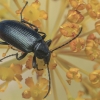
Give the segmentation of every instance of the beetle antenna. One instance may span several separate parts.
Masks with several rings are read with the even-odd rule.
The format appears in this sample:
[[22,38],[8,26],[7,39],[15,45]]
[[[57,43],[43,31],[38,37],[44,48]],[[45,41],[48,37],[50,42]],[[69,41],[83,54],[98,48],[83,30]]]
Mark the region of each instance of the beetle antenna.
[[3,62],[1,61],[11,56],[14,56],[18,54],[12,54],[10,55],[5,57],[1,59],[0,58],[0,62]]
[[26,1],[26,3],[22,9],[20,14],[21,18],[21,22],[22,20],[22,13],[28,3],[28,1]]
[[51,83],[50,72],[48,64],[47,65],[48,74],[49,80],[49,86],[47,94],[43,97],[46,98],[47,97],[50,91],[51,87]]
[[66,43],[50,51],[51,53],[56,50],[68,44],[79,36],[82,30],[82,28],[81,26],[79,33],[73,38]]

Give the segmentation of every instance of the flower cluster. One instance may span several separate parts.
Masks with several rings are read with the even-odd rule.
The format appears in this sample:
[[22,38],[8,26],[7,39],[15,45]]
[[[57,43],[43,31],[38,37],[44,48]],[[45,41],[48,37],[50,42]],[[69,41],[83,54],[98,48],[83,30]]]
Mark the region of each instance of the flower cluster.
[[96,87],[100,87],[100,70],[94,70],[94,71],[90,73],[89,78],[92,84]]
[[95,28],[98,33],[100,34],[100,21],[97,21],[95,24]]
[[85,9],[85,4],[84,0],[69,0],[69,1],[71,5],[74,9],[81,10]]
[[85,40],[82,38],[77,38],[71,42],[70,43],[69,45],[72,51],[75,52],[80,52],[85,46]]
[[[57,65],[55,59],[56,55],[53,53],[51,56],[49,67],[51,70],[56,68]],[[30,55],[28,58],[28,60],[26,62],[26,68],[31,69],[33,68],[32,62],[33,60],[33,56]],[[45,65],[43,60],[41,59],[36,58],[38,59],[36,59],[38,66],[38,68],[41,69],[45,69],[46,67],[46,65]],[[38,74],[39,72],[42,73],[43,71],[44,70],[40,71],[36,70],[34,68],[34,72],[35,70]]]
[[84,19],[84,17],[79,11],[75,10],[69,10],[68,13],[67,18],[70,22],[75,23],[79,23],[83,21]]
[[95,35],[94,34],[90,34],[87,39],[86,43],[86,47],[85,50],[86,54],[90,57],[91,60],[93,60],[97,58],[99,58],[100,55],[99,42]]
[[43,99],[47,92],[48,88],[47,84],[48,86],[48,80],[44,78],[42,78],[35,84],[33,80],[32,81],[32,77],[28,77],[25,81],[25,83],[29,88],[30,89],[24,90],[23,94],[22,92],[22,97],[26,99],[29,99],[31,97],[35,100],[43,100]]
[[66,74],[67,78],[71,80],[76,80],[74,81],[81,82],[82,80],[82,73],[81,75],[78,68],[70,68]]
[[[44,10],[40,10],[39,8],[40,6],[40,2],[36,0],[36,1],[31,4],[30,6],[28,5],[26,6],[23,12],[24,19],[27,21],[32,21],[30,22],[38,27],[41,27],[41,24],[40,19],[45,19],[46,21],[48,17],[47,14]],[[20,13],[22,9],[20,9],[16,11],[17,14],[21,14]]]
[[88,12],[90,16],[91,17],[95,19],[98,18],[99,20],[100,16],[100,4],[99,0],[89,0],[88,4],[86,6]]
[[78,24],[72,23],[64,23],[64,24],[60,26],[60,31],[63,36],[69,37],[73,37],[77,35],[79,31],[80,26]]
[[20,89],[21,87],[22,89],[22,84],[21,86],[20,82],[22,79],[21,72],[22,74],[22,65],[18,64],[11,64],[9,68],[4,67],[0,67],[0,78],[1,80],[6,82],[6,84],[5,88],[1,89],[0,90],[2,92],[4,92],[7,87],[9,82],[13,80],[15,80],[18,84]]

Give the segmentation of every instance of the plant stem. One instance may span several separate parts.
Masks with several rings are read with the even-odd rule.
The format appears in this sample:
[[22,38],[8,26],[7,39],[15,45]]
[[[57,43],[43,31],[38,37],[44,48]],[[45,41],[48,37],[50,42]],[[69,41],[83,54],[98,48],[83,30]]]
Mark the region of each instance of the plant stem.
[[54,100],[58,100],[56,88],[55,82],[54,73],[52,69],[51,74],[52,83],[52,87],[54,98]]
[[[62,63],[64,62],[57,60],[57,58],[55,59],[58,65],[63,69],[65,73],[68,72],[68,68],[67,70],[65,67],[63,67]],[[63,60],[63,59],[62,58],[62,60]]]
[[[88,76],[90,74],[88,72],[84,70],[79,67],[78,67],[67,61],[63,59],[63,61],[67,62],[66,63],[65,66],[68,65],[71,67],[69,68],[73,67],[77,68],[83,73]],[[57,57],[59,60],[60,61],[62,62],[62,58],[58,56]]]
[[[49,35],[48,30],[49,32],[49,21],[48,20],[50,19],[47,19],[46,22],[46,33],[48,36],[48,38],[50,38]],[[48,14],[49,17],[49,4],[50,0],[46,0],[46,11]]]
[[86,82],[88,81],[84,80],[83,79],[82,83],[89,92],[89,94],[93,97],[91,98],[95,98],[95,97],[97,94],[95,89],[91,87],[91,85]]
[[63,14],[66,9],[65,9],[69,3],[69,1],[67,0],[61,0],[61,4],[59,14],[54,26],[55,26],[53,29],[53,31],[51,35],[51,39],[55,36],[58,28],[59,28],[59,24],[62,18]]
[[83,37],[92,33],[96,32],[96,30],[94,29],[92,30],[90,30],[90,31],[83,34],[78,37]]
[[19,0],[13,0],[16,5],[18,9],[21,9],[21,7],[18,1]]
[[7,4],[2,2],[1,0],[0,3],[11,15],[18,20],[19,20],[19,19],[15,13],[13,11]]
[[57,75],[60,80],[60,81],[62,84],[66,92],[67,96],[68,99],[73,97],[71,95],[71,94],[69,90],[66,85],[66,84],[60,74],[57,68],[53,71],[55,71]]

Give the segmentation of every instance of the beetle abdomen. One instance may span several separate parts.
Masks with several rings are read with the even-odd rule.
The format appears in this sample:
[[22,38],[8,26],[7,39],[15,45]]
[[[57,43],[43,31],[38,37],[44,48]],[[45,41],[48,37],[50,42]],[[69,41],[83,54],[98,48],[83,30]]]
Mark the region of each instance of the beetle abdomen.
[[42,40],[42,37],[34,30],[28,27],[24,24],[20,22],[13,20],[6,20],[1,22],[0,23],[0,38],[4,40],[6,42],[19,49],[23,51],[24,52],[28,52],[26,53],[32,52],[33,48],[33,47],[37,41]]

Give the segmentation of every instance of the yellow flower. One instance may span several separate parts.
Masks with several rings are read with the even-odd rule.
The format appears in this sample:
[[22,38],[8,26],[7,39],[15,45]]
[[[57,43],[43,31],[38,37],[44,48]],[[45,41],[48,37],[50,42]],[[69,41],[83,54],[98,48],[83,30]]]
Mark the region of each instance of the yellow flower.
[[97,0],[90,0],[86,6],[88,12],[90,16],[90,17],[94,18],[98,18],[99,20],[100,16],[100,11],[99,13],[100,9],[100,2]]
[[83,91],[79,91],[78,94],[77,98],[74,100],[87,100],[82,97],[84,93]]
[[22,72],[22,65],[18,64],[11,64],[10,68],[12,69],[14,73],[19,74],[23,73]]
[[69,45],[71,50],[74,52],[79,52],[84,48],[85,44],[85,40],[81,38],[76,38],[76,39],[72,41]]
[[22,97],[26,99],[29,99],[31,96],[31,94],[29,90],[24,90],[23,94],[22,92]]
[[[29,55],[31,56],[28,56],[28,60],[26,62],[26,68],[31,69],[33,68],[32,61],[33,63],[33,56]],[[39,69],[43,69],[47,67],[44,65],[44,61],[41,59],[37,59],[36,57],[36,59],[38,66]]]
[[79,11],[75,10],[69,10],[68,13],[67,18],[70,22],[75,23],[79,23],[83,21],[84,17]]
[[66,74],[67,78],[71,80],[76,80],[74,81],[81,82],[82,80],[82,76],[79,72],[79,69],[77,68],[70,68],[68,72]]
[[79,30],[79,25],[74,23],[65,23],[60,27],[60,31],[63,36],[69,37],[73,37],[77,35]]
[[88,55],[91,60],[93,60],[97,58],[99,58],[100,54],[100,51],[98,45],[98,41],[94,41],[96,40],[96,37],[92,35],[87,38],[87,39],[85,51],[87,55]]
[[[41,22],[38,20],[43,19],[47,20],[48,17],[46,12],[44,10],[40,10],[39,8],[40,6],[40,2],[36,0],[36,1],[31,4],[32,5],[27,5],[24,10],[23,13],[24,19],[30,21],[35,25],[38,27],[40,27],[41,26]],[[20,13],[22,9],[19,10],[15,12],[17,13],[18,15]]]
[[74,9],[81,10],[85,9],[85,2],[82,0],[69,0],[70,4]]
[[[55,69],[57,65],[55,60],[55,56],[56,57],[54,53],[51,55],[51,58],[49,64],[49,68],[51,69]],[[32,64],[33,58],[34,57],[30,55],[28,58],[28,60],[26,62],[26,68],[30,69],[33,68]],[[38,68],[41,69],[45,69],[46,68],[46,64],[45,66],[44,63],[43,59],[37,59],[39,58],[36,59],[38,66]],[[35,71],[36,71],[37,75],[43,75],[41,74],[45,71],[41,70],[43,71],[32,70]]]
[[1,10],[0,8],[0,20],[6,18],[6,15],[7,13],[6,9],[2,8]]
[[0,67],[0,79],[6,82],[7,83],[4,89],[0,89],[1,92],[4,92],[5,91],[7,87],[9,82],[13,80],[15,80],[18,84],[20,89],[21,87],[22,89],[22,86],[19,81],[23,80],[22,79],[22,76],[20,75],[22,72],[22,66],[18,64],[14,65],[15,64],[11,64],[11,66],[7,68],[5,67]]
[[26,68],[31,69],[33,68],[32,64],[33,58],[34,57],[30,55],[29,57],[28,55],[28,60],[26,62],[26,66],[25,64]]
[[25,81],[26,84],[29,88],[29,90],[25,90],[22,94],[23,98],[30,98],[31,97],[35,100],[42,100],[46,94],[47,92],[48,87],[47,89],[48,82],[49,81],[44,78],[41,78],[35,85],[31,77],[28,77]]
[[100,34],[100,21],[97,21],[95,24],[95,28],[98,33]]
[[89,78],[92,84],[96,87],[100,87],[100,70],[95,70],[89,74]]
[[9,68],[4,67],[0,67],[0,79],[4,81],[9,81],[13,80],[14,74],[13,70]]

